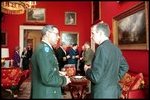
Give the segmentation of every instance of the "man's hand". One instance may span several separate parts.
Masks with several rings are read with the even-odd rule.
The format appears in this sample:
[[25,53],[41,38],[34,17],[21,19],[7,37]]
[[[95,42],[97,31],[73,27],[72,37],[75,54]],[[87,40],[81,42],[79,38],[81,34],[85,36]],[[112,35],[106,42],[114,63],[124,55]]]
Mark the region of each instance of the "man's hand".
[[59,75],[61,76],[65,76],[67,72],[63,71],[59,71]]
[[70,83],[71,83],[71,81],[69,77],[67,76],[65,76],[66,80],[66,85]]
[[79,58],[79,55],[76,55],[75,58]]
[[91,66],[85,65],[84,66],[84,70],[86,73],[87,69],[91,68]]
[[69,59],[70,57],[70,55],[67,55],[66,58]]
[[82,58],[81,56],[79,60],[83,60],[83,56]]
[[65,57],[63,57],[63,61],[66,61],[68,59]]
[[20,66],[20,63],[17,63],[18,66]]

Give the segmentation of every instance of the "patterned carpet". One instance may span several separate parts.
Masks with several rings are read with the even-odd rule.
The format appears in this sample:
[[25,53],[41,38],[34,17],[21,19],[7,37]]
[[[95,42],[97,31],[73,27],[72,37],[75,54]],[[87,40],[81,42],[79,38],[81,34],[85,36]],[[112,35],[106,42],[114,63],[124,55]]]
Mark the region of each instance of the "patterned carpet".
[[[7,90],[8,91],[4,90],[2,92],[2,96],[1,94],[2,98],[7,99],[30,99],[31,87],[31,77],[30,77],[24,81],[20,87],[18,95],[15,95],[13,98],[13,95],[11,93],[10,88],[9,91]],[[69,88],[67,85],[65,88],[65,95],[63,95],[63,99],[72,99],[69,89]],[[87,98],[88,100],[89,97],[85,97],[85,100]]]
[[[2,98],[6,99],[30,99],[31,87],[31,78],[29,75],[29,78],[24,81],[20,87],[18,95],[19,96],[15,95],[15,98],[13,98],[13,95],[10,95],[10,91],[6,92],[5,90],[3,91],[2,92],[3,96],[2,94]],[[67,85],[65,88],[65,95],[63,95],[64,98],[62,99],[72,99],[69,89],[69,88]]]
[[22,84],[19,89],[19,94],[18,92],[14,93],[17,95],[13,95],[12,91],[9,89],[2,89],[1,94],[2,98],[7,99],[30,99],[31,85],[30,79],[31,80],[30,78],[29,78],[25,80]]
[[[18,95],[17,99],[30,99],[31,85],[31,78],[30,77],[24,82],[23,83],[20,88],[20,91]],[[63,95],[64,99],[71,99],[71,95],[69,91],[65,91],[66,95]]]
[[30,99],[31,86],[31,82],[28,80],[27,80],[24,82],[23,83],[20,88],[20,91],[18,95],[18,99]]

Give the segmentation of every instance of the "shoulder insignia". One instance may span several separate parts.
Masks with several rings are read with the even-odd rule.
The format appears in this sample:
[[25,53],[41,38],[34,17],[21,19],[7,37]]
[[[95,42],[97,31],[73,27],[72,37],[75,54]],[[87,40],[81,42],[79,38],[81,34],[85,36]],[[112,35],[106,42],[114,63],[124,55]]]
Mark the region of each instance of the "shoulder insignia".
[[49,47],[44,47],[45,52],[49,52]]

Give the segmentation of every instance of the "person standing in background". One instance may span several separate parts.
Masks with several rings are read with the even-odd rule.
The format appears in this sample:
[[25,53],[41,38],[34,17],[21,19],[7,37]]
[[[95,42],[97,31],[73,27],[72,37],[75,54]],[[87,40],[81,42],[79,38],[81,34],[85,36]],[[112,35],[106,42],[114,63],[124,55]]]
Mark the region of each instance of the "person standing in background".
[[27,47],[27,51],[29,58],[29,68],[31,68],[31,59],[33,51],[33,47],[32,49],[31,45],[28,45]]
[[15,46],[15,49],[13,57],[13,66],[16,67],[20,67],[20,58],[19,51],[20,49],[18,45],[16,48]]
[[73,44],[72,46],[68,51],[67,55],[71,57],[69,58],[68,59],[68,64],[75,64],[76,69],[77,71],[77,67],[79,56],[79,52],[77,48],[78,48],[78,45],[77,44]]
[[28,45],[27,47],[27,51],[29,55],[29,59],[30,61],[32,56],[33,50],[33,48],[32,50],[31,45]]
[[85,42],[84,45],[85,50],[83,55],[83,59],[85,62],[85,64],[90,66],[92,62],[94,56],[94,52],[93,51],[90,47],[90,43],[89,42]]
[[100,23],[95,24],[91,27],[91,31],[92,33],[91,37],[94,41],[95,43],[99,45],[96,50],[95,55],[94,57],[91,65],[85,65],[84,68],[86,77],[91,81],[91,97],[94,99],[98,99],[107,98],[116,99],[120,97],[121,93],[121,88],[118,81],[121,79],[128,70],[128,65],[120,50],[120,49],[113,45],[109,39],[110,34],[110,30],[108,24],[102,22],[98,22]]
[[59,65],[59,70],[61,71],[65,64],[67,64],[67,58],[68,60],[69,56],[67,56],[66,50],[68,46],[66,44],[62,43],[60,47],[56,50],[56,55]]
[[[91,66],[94,55],[94,54],[93,50],[92,50],[89,42],[85,42],[84,45],[85,50],[83,55],[84,65],[86,65]],[[89,82],[88,91],[89,92],[91,92],[91,82]],[[84,69],[84,68],[83,67],[83,69]],[[85,73],[84,74],[85,76]]]
[[[68,46],[64,43],[61,43],[61,45],[57,50],[56,48],[56,53],[55,51],[58,62],[59,66],[59,71],[63,71],[61,70],[63,69],[65,64],[67,64],[67,58],[68,60],[69,56],[67,56],[66,50]],[[64,90],[64,87],[62,87],[61,90],[62,90],[62,94],[65,95],[66,94]]]
[[85,61],[83,59],[84,54],[85,50],[85,48],[83,44],[82,49],[79,56],[80,58],[79,59],[79,63],[80,75],[85,75],[84,68]]
[[22,66],[23,70],[25,70],[29,69],[29,65],[30,61],[29,58],[30,60],[30,56],[29,52],[28,52],[26,47],[24,47],[21,57],[22,59]]
[[59,67],[57,59],[55,55],[55,53],[52,46],[56,46],[59,39],[59,32],[57,27],[53,25],[47,25],[43,27],[42,32],[42,40],[40,44],[37,47],[33,54],[31,59],[32,65],[32,69],[31,92],[31,98],[35,99],[61,99],[62,97],[61,91],[61,87],[66,85],[70,83],[71,82],[69,77],[67,76],[61,76],[59,72]]

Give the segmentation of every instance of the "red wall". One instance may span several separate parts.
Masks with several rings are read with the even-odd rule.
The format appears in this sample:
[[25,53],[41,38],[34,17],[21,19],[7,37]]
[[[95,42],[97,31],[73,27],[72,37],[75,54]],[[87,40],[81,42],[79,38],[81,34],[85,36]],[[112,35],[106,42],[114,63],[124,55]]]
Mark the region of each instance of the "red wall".
[[[101,18],[102,20],[110,25],[111,30],[112,32],[112,20],[114,16],[116,16],[122,12],[123,12],[141,2],[139,1],[120,1],[120,3],[115,2],[117,1],[106,2],[102,1],[101,4]],[[148,59],[149,51],[147,50],[124,50],[122,51],[129,65],[129,69],[132,71],[137,72],[141,72],[148,76],[149,63]],[[111,33],[111,40],[113,39],[113,35]]]
[[[50,24],[54,24],[58,27],[60,31],[72,31],[79,32],[79,49],[81,49],[81,47],[85,41],[90,41],[90,36],[91,16],[91,2],[87,1],[88,2],[53,2],[55,1],[51,2],[47,1],[48,2],[39,2],[38,0],[37,5],[37,7],[42,8],[46,8],[46,23],[45,23],[41,25]],[[21,15],[4,15],[3,18],[1,26],[2,31],[7,32],[8,36],[7,43],[8,41],[8,47],[10,51],[10,58],[12,57],[13,51],[15,46],[19,45],[19,25],[26,25],[26,24],[30,25],[32,23],[26,23],[26,21],[25,14]],[[137,72],[142,72],[146,75],[148,75],[149,71],[148,73],[149,62],[148,59],[149,51],[145,50],[124,50],[123,53],[130,67],[130,70]],[[115,2],[117,1],[106,2],[102,1],[101,4],[101,19],[109,24],[112,31],[112,18],[122,12],[126,10],[140,2],[141,1],[133,1],[129,2],[120,1],[120,3]],[[70,26],[64,25],[64,12],[66,11],[73,11],[77,12],[77,25],[74,26]],[[111,41],[113,36],[111,33]]]
[[[56,25],[59,29],[59,31],[69,31],[78,32],[79,34],[79,49],[81,49],[81,47],[84,43],[86,41],[90,41],[90,35],[91,17],[91,3],[90,1],[82,2],[57,2],[51,1],[53,2],[47,1],[45,2],[37,1],[37,8],[45,8],[46,10],[46,23],[41,24],[37,24],[39,25],[52,24]],[[19,45],[19,26],[24,24],[25,25],[37,25],[36,23],[27,23],[26,20],[26,14],[18,15],[13,15],[5,14],[2,21],[1,26],[2,31],[7,32],[8,36],[7,41],[8,42],[8,46],[10,54],[10,60],[12,57],[14,48]],[[77,25],[64,25],[65,13],[68,11],[73,11],[77,13]]]

